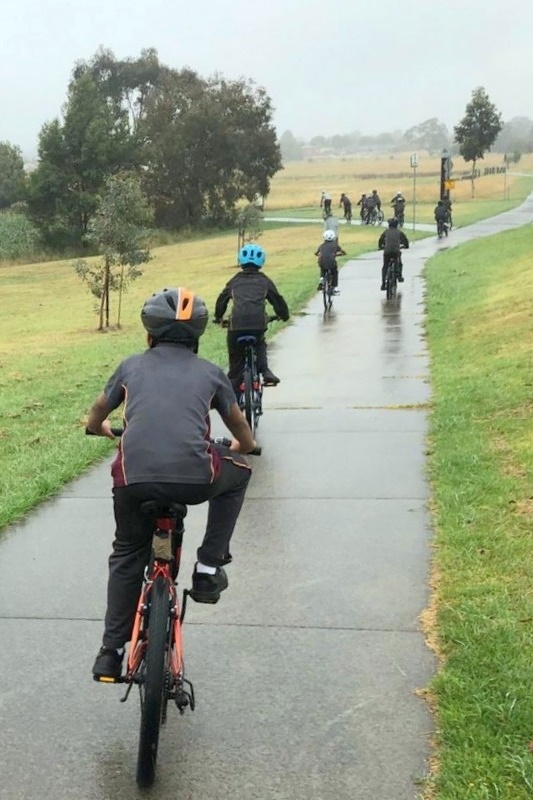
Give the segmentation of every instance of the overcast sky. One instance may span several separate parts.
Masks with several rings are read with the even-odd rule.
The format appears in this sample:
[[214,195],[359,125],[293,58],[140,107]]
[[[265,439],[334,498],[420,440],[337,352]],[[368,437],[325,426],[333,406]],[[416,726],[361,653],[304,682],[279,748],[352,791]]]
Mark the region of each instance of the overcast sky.
[[138,57],[142,48],[155,47],[162,62],[174,68],[190,67],[205,78],[218,71],[228,78],[251,78],[266,89],[275,107],[274,122],[280,135],[289,128],[298,139],[358,130],[368,134],[408,128],[430,117],[437,117],[450,128],[460,120],[473,89],[482,84],[507,121],[515,116],[533,116],[533,59],[532,54],[533,0],[448,0],[439,4],[425,0],[248,0],[43,0],[3,0],[0,18],[0,140],[18,145],[29,158],[36,153],[41,124],[60,115],[74,62],[91,58],[100,45],[111,49],[117,58]]

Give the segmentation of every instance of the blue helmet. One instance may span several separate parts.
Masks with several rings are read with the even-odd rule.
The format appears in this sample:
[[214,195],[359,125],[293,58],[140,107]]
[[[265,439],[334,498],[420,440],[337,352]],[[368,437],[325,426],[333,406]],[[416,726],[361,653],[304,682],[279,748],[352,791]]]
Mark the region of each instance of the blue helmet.
[[245,244],[239,251],[238,256],[238,262],[240,266],[254,266],[260,269],[264,265],[266,258],[266,254],[262,247],[254,243]]

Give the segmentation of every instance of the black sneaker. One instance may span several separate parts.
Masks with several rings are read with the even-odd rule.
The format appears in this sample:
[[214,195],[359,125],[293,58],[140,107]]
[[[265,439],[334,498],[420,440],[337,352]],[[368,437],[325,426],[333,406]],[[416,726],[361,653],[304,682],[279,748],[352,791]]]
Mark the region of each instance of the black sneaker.
[[271,370],[267,368],[262,371],[264,384],[267,385],[276,385],[281,381],[275,374],[271,372]]
[[403,276],[399,275],[401,276],[398,276],[398,282],[400,282],[400,283],[404,282],[404,280]]
[[202,603],[214,604],[218,602],[221,592],[228,587],[228,579],[225,571],[222,567],[218,567],[216,572],[213,576],[205,573],[199,573],[194,570],[192,577],[192,587],[188,594],[197,602]]
[[386,286],[383,282],[380,288],[381,291],[385,291],[386,290]]
[[100,682],[115,682],[120,679],[122,670],[122,663],[124,654],[120,655],[116,649],[102,647],[100,650],[93,666],[93,680]]

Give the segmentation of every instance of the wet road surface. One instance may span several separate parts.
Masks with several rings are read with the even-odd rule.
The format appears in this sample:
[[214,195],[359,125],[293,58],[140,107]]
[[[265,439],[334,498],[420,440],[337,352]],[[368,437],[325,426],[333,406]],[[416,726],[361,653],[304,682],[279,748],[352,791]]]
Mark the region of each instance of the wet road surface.
[[[319,295],[271,345],[271,363],[283,382],[267,392],[259,439],[263,445],[232,545],[235,560],[229,570],[230,587],[216,607],[189,604],[185,630],[186,665],[197,694],[197,711],[181,717],[171,712],[161,739],[157,782],[149,795],[160,800],[270,800],[415,800],[418,780],[426,771],[433,721],[417,691],[426,685],[436,666],[417,621],[426,604],[431,535],[424,455],[430,385],[423,327],[423,283],[421,277],[424,260],[438,249],[528,222],[533,216],[531,199],[518,210],[452,233],[448,240],[429,239],[416,244],[404,257],[406,279],[395,301],[387,303],[379,290],[380,254],[370,254],[350,263],[340,272],[342,293],[325,319]],[[136,697],[120,705],[121,688],[92,683],[90,669],[100,642],[105,605],[106,565],[113,530],[108,462],[82,476],[20,524],[9,528],[0,541],[0,674],[0,799],[5,800],[120,800],[142,796],[134,782],[139,714]],[[205,518],[204,508],[191,508],[187,520],[186,556],[182,574],[187,585]]]

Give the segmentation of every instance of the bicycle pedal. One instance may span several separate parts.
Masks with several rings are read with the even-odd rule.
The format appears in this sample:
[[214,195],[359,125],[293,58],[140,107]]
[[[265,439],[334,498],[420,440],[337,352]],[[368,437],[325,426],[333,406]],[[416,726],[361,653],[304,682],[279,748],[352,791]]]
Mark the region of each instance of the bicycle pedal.
[[93,675],[93,680],[96,682],[103,683],[114,684],[122,682],[122,678],[116,678],[108,676],[101,676]]

